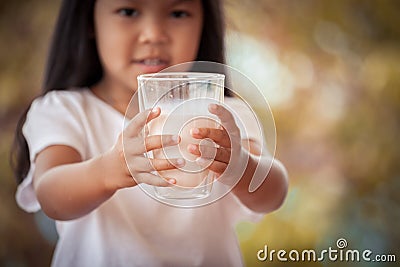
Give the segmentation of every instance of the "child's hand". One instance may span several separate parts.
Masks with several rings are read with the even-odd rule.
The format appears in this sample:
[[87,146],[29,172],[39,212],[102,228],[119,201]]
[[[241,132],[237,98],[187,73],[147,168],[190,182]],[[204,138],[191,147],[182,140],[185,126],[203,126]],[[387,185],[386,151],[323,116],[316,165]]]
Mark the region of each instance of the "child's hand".
[[188,151],[193,154],[199,157],[197,160],[198,164],[207,166],[210,170],[215,172],[219,176],[225,171],[231,160],[235,161],[231,164],[242,164],[236,161],[239,157],[235,157],[240,155],[241,149],[241,141],[240,130],[236,124],[233,116],[227,109],[220,105],[214,104],[209,105],[209,111],[213,114],[217,115],[221,121],[222,129],[210,128],[191,128],[191,135],[197,139],[203,139],[208,138],[217,144],[216,149],[212,146],[192,144],[188,145]]
[[157,186],[167,186],[176,183],[175,179],[166,179],[151,173],[154,171],[159,171],[168,170],[183,166],[186,162],[182,159],[152,159],[144,157],[144,153],[167,146],[177,145],[180,141],[179,136],[167,135],[156,135],[144,137],[143,134],[143,129],[147,123],[159,116],[161,112],[159,108],[144,111],[138,114],[133,118],[120,136],[117,144],[113,150],[116,152],[120,160],[124,166],[125,179],[122,186],[118,187],[126,187],[133,186],[140,183],[144,183]]

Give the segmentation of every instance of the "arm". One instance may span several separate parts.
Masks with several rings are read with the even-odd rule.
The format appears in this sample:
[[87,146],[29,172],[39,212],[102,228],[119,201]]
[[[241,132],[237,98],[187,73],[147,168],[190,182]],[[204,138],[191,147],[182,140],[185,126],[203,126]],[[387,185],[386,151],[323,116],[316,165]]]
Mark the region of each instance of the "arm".
[[[206,152],[203,148],[192,144],[188,146],[188,151],[200,157],[208,154],[214,155],[212,164],[208,168],[221,176],[219,179],[222,183],[232,186],[236,183],[232,191],[241,201],[245,205],[249,208],[257,212],[270,212],[280,207],[284,200],[287,193],[288,183],[287,173],[284,167],[280,162],[268,155],[263,154],[259,146],[253,141],[244,142],[240,138],[240,131],[235,122],[233,115],[221,105],[210,105],[209,111],[220,118],[223,129],[203,128],[191,130],[192,136],[198,139],[209,138],[219,145],[215,154]],[[256,181],[262,181],[261,186],[253,192],[249,192],[249,187],[258,164],[261,170],[265,170],[265,173],[257,173]]]
[[[267,155],[263,155],[259,159],[260,153],[253,141],[248,143],[250,143],[250,148],[244,147],[250,154],[247,166],[242,177],[233,189],[233,193],[249,208],[257,212],[267,213],[277,209],[282,205],[287,193],[288,187],[288,176],[285,168],[281,162]],[[266,177],[257,177],[257,179],[262,179],[263,181],[260,187],[255,191],[251,193],[249,191],[249,186],[257,164],[262,164],[264,168],[270,166],[271,166],[270,170],[266,175]]]
[[138,114],[125,129],[112,149],[103,154],[83,162],[78,152],[71,147],[62,145],[50,146],[46,148],[37,155],[35,161],[36,166],[33,178],[33,185],[38,200],[44,212],[50,217],[57,220],[69,220],[78,218],[92,211],[113,195],[119,189],[134,186],[141,182],[158,186],[166,186],[176,182],[172,179],[166,180],[149,172],[156,170],[166,170],[176,168],[171,161],[164,159],[151,160],[144,157],[143,152],[171,145],[175,145],[180,141],[170,136],[150,136],[143,139],[140,134],[145,124],[161,114],[158,108],[155,112],[146,111]]
[[88,213],[96,208],[102,203],[112,196],[119,187],[135,186],[135,182],[133,178],[127,179],[121,179],[121,181],[127,181],[126,184],[117,185],[107,180],[109,177],[125,175],[120,170],[126,169],[121,160],[116,159],[109,153],[82,162],[79,153],[73,148],[66,146],[57,145],[48,147],[38,154],[36,161],[36,167],[33,179],[34,188],[39,202],[43,211],[50,217],[57,220],[68,220],[80,217]]

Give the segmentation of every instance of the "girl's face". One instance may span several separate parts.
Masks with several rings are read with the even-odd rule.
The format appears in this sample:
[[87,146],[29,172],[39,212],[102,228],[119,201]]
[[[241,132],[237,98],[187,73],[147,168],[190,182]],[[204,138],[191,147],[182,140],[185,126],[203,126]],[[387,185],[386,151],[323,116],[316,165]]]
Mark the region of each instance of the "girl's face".
[[197,54],[201,36],[203,21],[203,12],[201,0],[97,0],[95,5],[94,14],[95,36],[100,59],[104,70],[104,80],[114,85],[136,90],[136,78],[138,74],[158,72],[167,67],[184,62],[195,60]]

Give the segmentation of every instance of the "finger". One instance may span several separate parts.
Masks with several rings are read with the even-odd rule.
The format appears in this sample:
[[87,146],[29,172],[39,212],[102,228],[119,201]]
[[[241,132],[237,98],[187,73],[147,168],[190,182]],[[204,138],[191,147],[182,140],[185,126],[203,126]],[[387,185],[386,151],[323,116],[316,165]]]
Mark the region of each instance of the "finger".
[[124,131],[127,135],[129,137],[133,137],[138,135],[142,130],[146,123],[147,123],[156,118],[160,115],[161,111],[159,107],[153,109],[149,109],[139,113],[131,120],[127,126]]
[[[229,163],[230,159],[231,153],[229,149],[221,148],[217,148],[215,155],[215,157],[213,157],[214,160],[219,161],[225,163]],[[187,147],[188,151],[193,154],[197,156],[199,156],[203,158],[209,159],[211,158],[207,156],[207,153],[202,152],[200,147],[198,146],[200,145],[193,144],[189,144]]]
[[123,143],[124,147],[124,152],[129,155],[140,155],[146,152],[162,148],[179,144],[181,140],[179,136],[175,135],[154,135],[152,136],[148,136],[144,139],[140,137],[134,138],[125,138]]
[[226,169],[228,165],[227,163],[222,162],[218,161],[214,161],[210,164],[209,160],[200,157],[196,159],[196,163],[203,167],[204,166],[208,166],[208,169],[212,171],[213,171],[219,175],[221,175]]
[[194,144],[190,144],[187,146],[187,150],[191,153],[197,156],[201,156],[201,153],[199,149],[199,145]]
[[165,178],[149,173],[141,173],[135,176],[137,177],[133,179],[135,179],[137,183],[143,183],[155,186],[161,187],[165,187],[170,186],[174,184],[176,184],[176,180],[172,178]]
[[215,104],[210,104],[209,107],[209,111],[213,114],[217,115],[221,122],[221,125],[227,130],[229,134],[232,134],[240,136],[240,131],[236,124],[235,120],[231,112],[221,105]]
[[150,167],[149,165],[151,171],[156,170],[154,171],[159,171],[175,169],[181,167],[183,167],[185,164],[185,160],[181,158],[177,158],[179,159],[150,159]]
[[209,138],[211,139],[219,145],[225,147],[230,147],[231,145],[230,139],[229,135],[225,129],[207,128],[192,128],[190,132],[193,137],[199,139],[205,138]]
[[142,153],[150,151],[155,149],[159,149],[164,147],[171,146],[179,144],[181,139],[178,135],[154,135],[150,136],[147,136],[144,140],[143,149],[144,149]]
[[215,160],[221,162],[228,164],[230,161],[231,153],[229,149],[219,148],[217,151],[216,155]]
[[145,172],[160,171],[165,170],[176,169],[177,167],[181,167],[185,165],[185,160],[183,159],[154,159],[142,157],[138,157],[137,159],[136,157],[134,164],[130,164],[130,168],[136,172]]

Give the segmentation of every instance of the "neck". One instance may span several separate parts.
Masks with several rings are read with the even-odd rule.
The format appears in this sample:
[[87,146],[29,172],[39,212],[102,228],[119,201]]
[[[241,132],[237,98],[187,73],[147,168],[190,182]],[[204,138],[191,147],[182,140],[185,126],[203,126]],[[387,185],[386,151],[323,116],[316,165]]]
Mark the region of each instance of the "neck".
[[[131,88],[127,88],[123,86],[118,86],[110,84],[106,80],[102,80],[91,88],[92,92],[99,98],[111,106],[115,109],[122,114],[125,114],[131,99],[135,92]],[[131,114],[132,112],[136,114],[138,111],[137,105],[133,105],[131,104],[129,112]]]

